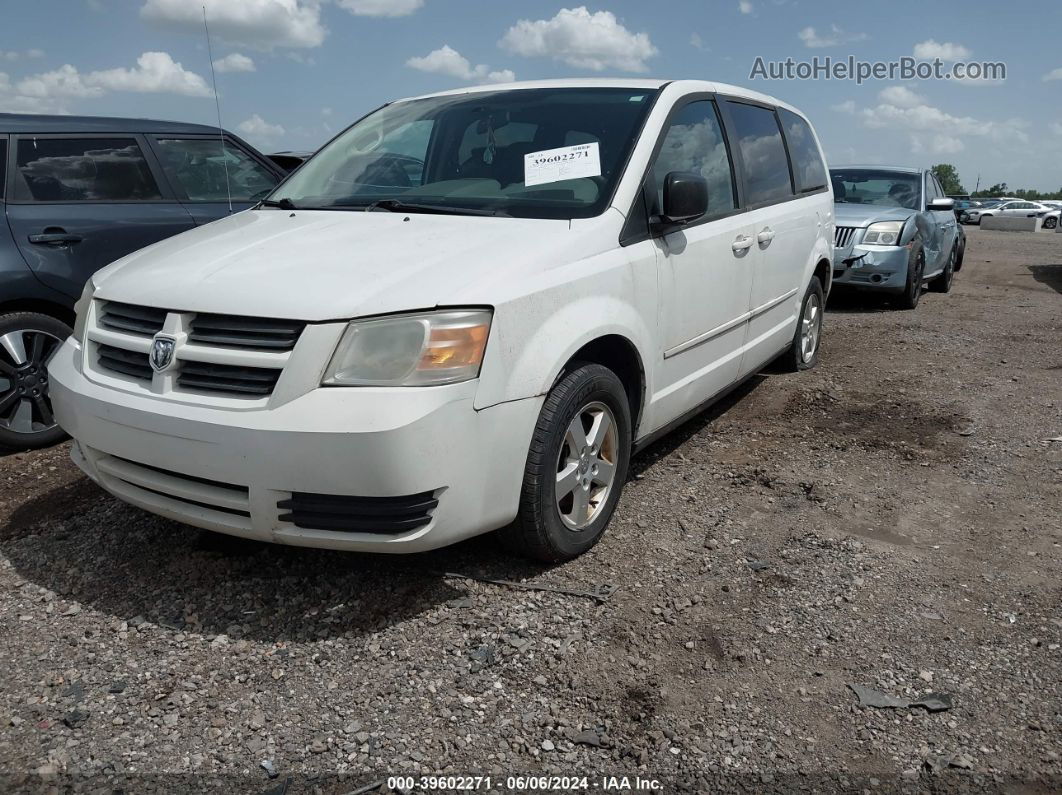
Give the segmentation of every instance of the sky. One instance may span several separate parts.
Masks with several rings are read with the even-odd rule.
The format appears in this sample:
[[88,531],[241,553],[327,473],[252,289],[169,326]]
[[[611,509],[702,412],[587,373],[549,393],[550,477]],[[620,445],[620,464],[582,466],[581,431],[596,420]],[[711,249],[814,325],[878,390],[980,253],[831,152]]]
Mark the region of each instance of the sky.
[[[585,4],[525,0],[489,3],[455,0],[0,0],[0,111],[137,116],[216,124],[216,112],[202,16],[206,5],[223,124],[265,151],[315,149],[360,116],[389,100],[474,84],[562,77],[644,77],[705,79],[753,88],[798,106],[815,125],[831,165],[860,162],[920,166],[954,163],[967,190],[1007,181],[1009,188],[1062,189],[1062,56],[1057,27],[1031,6],[1027,14],[1000,0],[858,2],[825,0],[616,0]],[[751,79],[755,59],[807,61],[826,58],[889,61],[911,56],[927,59],[1004,62],[1006,80],[780,80]]]

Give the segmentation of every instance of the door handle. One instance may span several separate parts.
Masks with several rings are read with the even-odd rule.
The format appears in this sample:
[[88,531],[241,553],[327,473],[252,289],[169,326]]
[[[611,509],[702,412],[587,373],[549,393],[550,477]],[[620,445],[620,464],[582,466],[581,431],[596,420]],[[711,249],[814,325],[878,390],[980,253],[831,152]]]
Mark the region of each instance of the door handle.
[[46,233],[31,235],[28,238],[30,243],[42,245],[61,246],[81,242],[84,238],[79,235],[62,232],[44,232]]
[[757,236],[757,241],[761,246],[765,247],[769,246],[775,235],[774,231],[768,227],[765,227]]
[[749,249],[753,245],[753,240],[752,236],[746,235],[741,235],[732,244],[732,249],[735,253],[739,253]]

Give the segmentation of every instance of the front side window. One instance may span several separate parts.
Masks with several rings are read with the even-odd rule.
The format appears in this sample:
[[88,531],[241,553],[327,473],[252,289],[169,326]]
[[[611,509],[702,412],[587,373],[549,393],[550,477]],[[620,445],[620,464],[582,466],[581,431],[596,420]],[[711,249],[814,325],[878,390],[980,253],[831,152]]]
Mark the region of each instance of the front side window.
[[57,202],[106,201],[119,202],[161,199],[161,194],[136,140],[131,138],[46,138],[29,137],[19,139],[17,145],[15,198],[24,201]]
[[797,193],[806,193],[824,188],[827,183],[826,170],[814,135],[808,122],[800,116],[785,109],[779,109],[778,113],[784,130],[792,161]]
[[200,138],[165,138],[155,140],[160,160],[170,179],[185,195],[189,201],[220,202],[231,198],[238,201],[254,201],[260,199],[276,186],[278,179],[274,174],[244,151],[230,142],[223,147],[220,139]]
[[595,216],[606,208],[656,92],[611,88],[563,88],[477,92],[393,103],[362,119],[321,150],[268,198],[273,202],[286,201],[299,208],[343,210],[416,204],[414,211],[506,215],[537,218],[575,218]]
[[733,177],[730,158],[715,103],[709,100],[693,101],[681,108],[670,120],[650,176],[655,189],[656,213],[661,212],[664,179],[669,172],[676,171],[698,173],[708,181],[709,204],[708,215],[713,216],[727,213],[736,207]]
[[836,202],[845,203],[866,204],[889,207],[901,207],[912,210],[919,210],[920,182],[918,174],[874,169],[831,169],[830,174],[833,184]]
[[788,158],[777,119],[773,110],[766,108],[741,103],[731,102],[728,107],[736,130],[745,171],[748,195],[746,199],[749,206],[786,199],[793,195]]

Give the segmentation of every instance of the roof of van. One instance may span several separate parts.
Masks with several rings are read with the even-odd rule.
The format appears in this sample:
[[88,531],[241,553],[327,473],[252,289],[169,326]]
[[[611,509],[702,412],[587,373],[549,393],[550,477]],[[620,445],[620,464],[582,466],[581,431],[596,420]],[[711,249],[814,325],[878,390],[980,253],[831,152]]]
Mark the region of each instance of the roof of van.
[[398,101],[493,91],[558,88],[620,88],[653,91],[674,83],[691,92],[701,91],[735,95],[794,110],[791,105],[776,98],[748,88],[709,81],[623,78],[564,78],[471,86],[407,98]]
[[207,134],[217,134],[217,127],[179,122],[131,118],[84,116],[21,114],[17,113],[0,113],[0,134],[7,133],[23,134],[28,133],[37,133],[41,134],[96,133]]

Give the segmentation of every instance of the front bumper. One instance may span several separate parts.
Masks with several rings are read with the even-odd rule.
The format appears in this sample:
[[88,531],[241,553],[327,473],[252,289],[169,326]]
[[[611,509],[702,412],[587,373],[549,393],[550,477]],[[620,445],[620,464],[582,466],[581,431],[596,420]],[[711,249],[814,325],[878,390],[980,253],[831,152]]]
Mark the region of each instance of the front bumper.
[[[436,548],[505,525],[515,517],[530,438],[543,400],[539,397],[505,403],[477,411],[472,407],[477,382],[422,388],[318,388],[275,408],[239,411],[119,391],[87,379],[81,371],[80,346],[68,339],[49,364],[52,398],[57,421],[75,440],[72,458],[90,477],[118,498],[160,515],[197,527],[259,540],[293,545],[368,552],[415,552]],[[294,525],[286,508],[294,493],[333,497],[392,498],[428,493],[439,502],[421,527],[395,533],[372,532],[358,520],[359,530],[311,529]]]
[[902,292],[906,286],[909,249],[902,246],[857,245],[842,249],[834,249],[834,285],[871,289],[892,292]]

